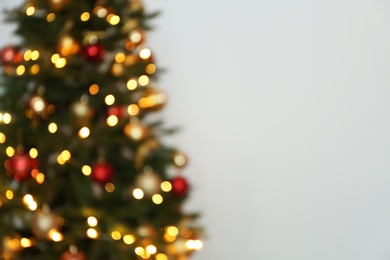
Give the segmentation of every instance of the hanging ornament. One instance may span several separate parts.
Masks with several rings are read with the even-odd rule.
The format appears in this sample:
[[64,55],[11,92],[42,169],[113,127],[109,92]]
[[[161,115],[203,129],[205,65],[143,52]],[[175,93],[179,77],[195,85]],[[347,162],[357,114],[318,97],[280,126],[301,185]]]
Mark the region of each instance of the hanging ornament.
[[97,62],[101,61],[103,59],[104,51],[103,45],[99,44],[100,43],[97,43],[93,44],[89,44],[84,47],[83,51],[83,55],[85,59],[90,61]]
[[147,128],[138,121],[137,119],[133,118],[130,123],[125,126],[124,131],[125,135],[129,137],[132,141],[137,142],[143,141],[144,140],[149,136],[149,132]]
[[114,171],[113,167],[109,164],[105,162],[102,161],[97,163],[93,166],[91,176],[94,181],[99,183],[101,184],[105,184],[111,181],[114,177]]
[[5,162],[5,166],[10,176],[14,178],[14,180],[18,182],[26,180],[31,177],[31,171],[38,168],[38,162],[37,160],[32,158],[26,153],[20,152],[16,152],[10,159]]
[[67,56],[75,54],[80,50],[80,45],[72,36],[68,35],[65,35],[61,37],[60,38],[57,45],[57,50],[59,54],[63,56]]
[[172,187],[172,191],[175,196],[180,197],[185,197],[183,196],[187,195],[189,186],[187,180],[181,176],[178,176],[171,180]]
[[187,164],[187,159],[186,155],[179,151],[174,151],[172,154],[173,165],[178,168],[182,168],[186,166]]
[[156,88],[148,88],[143,92],[143,97],[139,99],[138,104],[140,108],[144,109],[155,110],[155,111],[159,110],[163,108],[167,101],[167,98],[165,94]]
[[144,193],[147,196],[151,196],[159,192],[160,190],[161,182],[162,182],[160,177],[155,172],[148,168],[143,172],[136,177],[135,184],[136,188],[140,188]]
[[50,8],[53,11],[58,11],[56,12],[64,10],[67,5],[68,5],[69,1],[70,0],[48,0]]
[[21,62],[23,57],[22,58],[22,54],[18,51],[18,49],[12,46],[7,46],[0,51],[0,60],[3,65],[7,66],[13,64],[17,64]]
[[35,211],[33,216],[31,220],[31,229],[34,235],[35,236],[39,239],[48,239],[49,237],[50,231],[54,230],[58,230],[59,225],[58,222],[57,217],[55,214],[51,213],[49,208],[45,205],[42,209]]
[[84,253],[78,251],[76,247],[74,246],[70,246],[69,250],[64,252],[61,256],[60,259],[61,260],[86,260],[86,257]]

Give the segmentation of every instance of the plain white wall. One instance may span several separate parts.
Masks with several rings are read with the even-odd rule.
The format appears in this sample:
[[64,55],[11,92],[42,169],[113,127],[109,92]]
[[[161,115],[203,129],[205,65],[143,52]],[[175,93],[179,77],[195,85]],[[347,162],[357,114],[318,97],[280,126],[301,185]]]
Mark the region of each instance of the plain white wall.
[[[204,250],[194,255],[193,260],[235,260],[239,259],[280,260],[385,260],[390,259],[390,105],[390,2],[383,0],[337,0],[317,1],[303,0],[211,1],[147,0],[149,10],[162,10],[162,15],[154,21],[156,31],[149,33],[150,46],[155,53],[158,63],[169,70],[161,78],[159,86],[168,92],[169,104],[162,115],[168,125],[180,125],[184,130],[168,140],[189,154],[191,164],[183,172],[193,182],[193,192],[186,209],[203,211],[202,223],[206,226],[208,235]],[[12,5],[17,1],[1,1],[0,6]],[[2,37],[3,44],[12,39],[7,36]],[[5,35],[9,32],[0,27]]]

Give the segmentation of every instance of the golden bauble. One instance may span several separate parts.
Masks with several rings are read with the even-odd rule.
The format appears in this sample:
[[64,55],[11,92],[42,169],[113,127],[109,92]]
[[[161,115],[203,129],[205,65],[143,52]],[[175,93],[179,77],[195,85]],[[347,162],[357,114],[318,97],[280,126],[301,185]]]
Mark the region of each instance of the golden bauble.
[[69,1],[70,0],[48,0],[50,8],[53,11],[61,11],[68,5]]
[[57,45],[57,49],[58,53],[62,56],[67,56],[75,54],[79,52],[80,48],[81,48],[79,43],[71,36],[69,35],[65,35],[60,38]]
[[148,88],[143,92],[143,97],[139,99],[138,104],[138,105],[141,109],[158,110],[162,109],[166,103],[167,101],[167,95],[156,88]]
[[129,137],[132,141],[139,142],[145,140],[149,135],[149,131],[145,126],[140,123],[136,122],[137,123],[130,123],[125,126],[124,131],[125,135]]

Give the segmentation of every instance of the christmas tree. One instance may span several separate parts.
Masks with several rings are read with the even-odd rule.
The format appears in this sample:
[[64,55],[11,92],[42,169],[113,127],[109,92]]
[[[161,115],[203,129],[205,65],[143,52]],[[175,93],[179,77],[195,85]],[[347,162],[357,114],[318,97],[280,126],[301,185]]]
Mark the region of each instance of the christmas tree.
[[175,132],[175,128],[166,128],[156,116],[150,116],[163,108],[167,100],[165,93],[156,87],[158,71],[154,55],[146,44],[146,33],[150,28],[150,21],[157,13],[147,13],[141,0],[26,0],[20,7],[6,12],[7,21],[15,24],[18,41],[2,48],[0,55],[2,70],[0,94],[0,159],[3,166],[0,175],[0,238],[2,259],[45,260],[61,259],[90,260],[150,259],[163,260],[187,259],[196,250],[202,248],[201,230],[196,223],[197,214],[183,212],[182,206],[188,195],[189,185],[181,171],[188,161],[181,151],[163,144],[162,137]]

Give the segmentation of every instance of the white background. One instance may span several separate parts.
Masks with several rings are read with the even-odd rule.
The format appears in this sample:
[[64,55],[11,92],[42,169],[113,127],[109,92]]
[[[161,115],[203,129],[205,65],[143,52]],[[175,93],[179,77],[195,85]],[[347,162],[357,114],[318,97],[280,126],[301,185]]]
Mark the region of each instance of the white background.
[[[208,236],[203,250],[194,256],[193,260],[385,260],[390,259],[390,70],[390,2],[383,0],[326,0],[321,1],[301,0],[259,0],[255,1],[209,0],[186,1],[182,0],[147,0],[148,10],[162,10],[162,15],[154,21],[157,30],[149,34],[150,45],[156,56],[157,62],[168,70],[161,78],[159,86],[169,94],[169,104],[162,115],[168,125],[182,125],[182,132],[168,140],[190,155],[190,165],[182,172],[194,185],[186,209],[204,212],[200,222],[205,225]],[[3,33],[2,44],[13,41],[2,27]],[[12,6],[14,1],[0,1],[0,6]]]

